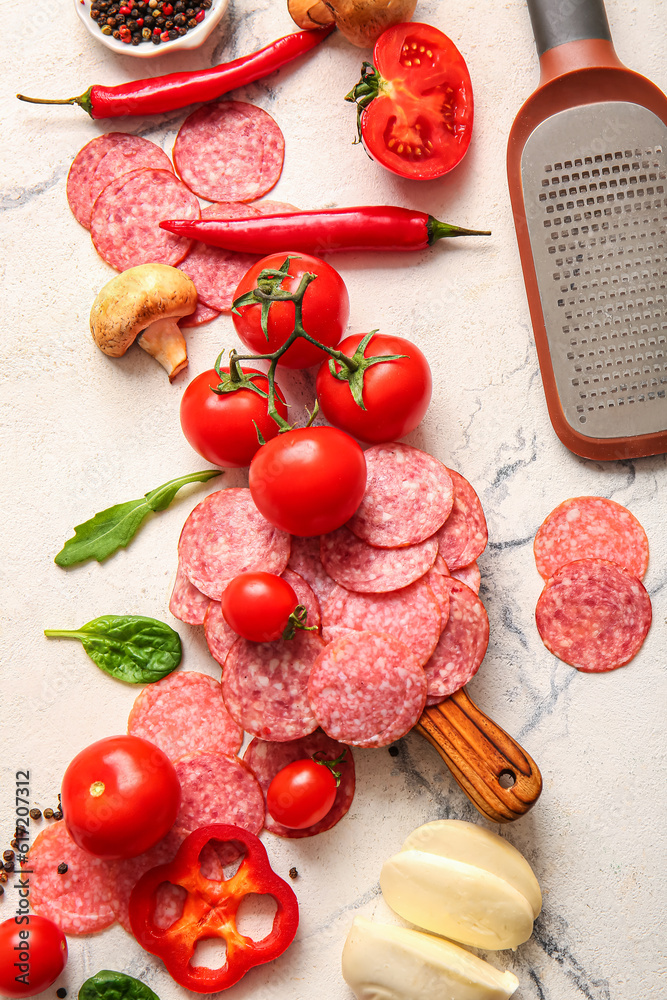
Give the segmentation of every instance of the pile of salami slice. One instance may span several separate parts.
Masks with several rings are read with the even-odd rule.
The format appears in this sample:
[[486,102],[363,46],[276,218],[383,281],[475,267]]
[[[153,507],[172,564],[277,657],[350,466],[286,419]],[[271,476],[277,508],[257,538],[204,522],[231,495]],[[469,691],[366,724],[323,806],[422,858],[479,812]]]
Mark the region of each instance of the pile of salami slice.
[[570,499],[559,505],[547,518],[538,531],[533,545],[538,572],[546,582],[536,608],[537,628],[546,647],[560,659],[582,671],[602,673],[627,664],[639,651],[651,625],[652,613],[650,598],[641,581],[648,566],[648,541],[642,526],[627,509],[609,499],[588,496]]
[[[277,183],[282,170],[285,143],[279,126],[263,109],[238,101],[222,101],[199,108],[185,120],[177,136],[173,152],[175,168],[166,153],[153,142],[132,134],[113,132],[94,138],[75,156],[67,180],[67,198],[77,221],[90,230],[93,243],[100,256],[119,272],[150,261],[178,266],[195,281],[198,293],[198,309],[180,325],[187,326],[201,325],[230,310],[234,292],[242,276],[259,257],[226,251],[178,237],[159,228],[159,222],[169,218],[242,218],[297,209],[283,203],[266,201],[253,205],[246,204],[261,197]],[[202,208],[197,196],[215,203]]]

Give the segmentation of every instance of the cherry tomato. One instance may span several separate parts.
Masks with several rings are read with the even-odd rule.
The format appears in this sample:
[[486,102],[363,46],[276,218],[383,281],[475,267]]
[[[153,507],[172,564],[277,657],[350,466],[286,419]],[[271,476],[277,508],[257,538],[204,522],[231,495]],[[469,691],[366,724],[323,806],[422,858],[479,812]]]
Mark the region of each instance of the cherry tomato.
[[281,638],[286,627],[290,616],[298,604],[297,595],[288,582],[279,576],[265,572],[245,572],[230,581],[223,593],[221,601],[223,616],[231,628],[242,637],[255,642],[271,642]]
[[[302,318],[304,329],[310,336],[329,347],[336,347],[345,331],[349,314],[349,298],[343,279],[333,267],[318,258],[302,253],[281,253],[268,256],[256,263],[242,279],[235,293],[235,299],[255,288],[259,273],[266,268],[279,269],[287,257],[291,257],[288,273],[281,283],[281,288],[293,293],[298,287],[304,273],[313,273],[318,276],[308,287],[304,295]],[[252,351],[259,354],[271,353],[278,349],[293,332],[295,320],[295,304],[288,302],[275,302],[270,305],[268,319],[268,341],[261,327],[261,305],[253,304],[241,307],[238,313],[232,313],[233,322],[240,339]],[[320,363],[326,357],[325,353],[302,339],[294,343],[280,360],[279,365],[295,369],[307,368]]]
[[134,857],[142,853],[158,842],[173,826],[180,804],[180,784],[173,764],[157,746],[139,737],[124,735],[104,739],[84,749],[72,760],[65,773],[62,785],[62,803],[65,822],[72,838],[82,849],[95,856],[109,860]]
[[[316,390],[322,412],[329,422],[366,442],[377,443],[395,440],[404,436],[418,426],[425,414],[431,398],[432,382],[430,368],[424,354],[413,344],[402,337],[373,334],[364,351],[364,357],[368,358],[385,355],[406,355],[396,360],[372,364],[364,373],[362,398],[365,406],[364,410],[355,402],[349,383],[335,378],[331,373],[328,362],[323,363],[317,374]],[[337,348],[349,357],[353,356],[364,334],[349,336]]]
[[306,537],[327,533],[343,525],[357,509],[364,494],[366,483],[366,465],[363,451],[354,439],[337,428],[324,426],[297,429],[283,433],[265,444],[254,457],[249,470],[249,487],[256,506],[266,519],[278,527],[295,535]]
[[406,178],[429,180],[443,176],[459,162],[469,146],[473,122],[473,99],[471,81],[465,61],[453,42],[435,27],[423,23],[412,22],[395,25],[384,31],[375,44],[373,60],[379,78],[374,79],[378,92],[361,113],[360,125],[364,145],[371,156],[394,173]]
[[54,922],[40,915],[25,913],[0,922],[0,996],[11,998],[32,997],[49,988],[63,971],[67,963],[68,951],[64,934]]
[[[277,435],[279,427],[267,413],[267,399],[250,389],[244,388],[232,393],[218,394],[211,390],[221,382],[214,368],[200,374],[191,381],[183,393],[180,409],[181,428],[190,445],[205,459],[215,465],[227,468],[247,467],[260,446],[257,429],[267,441]],[[268,393],[268,381],[264,373],[245,367],[245,374],[259,376],[251,380],[259,389]],[[282,418],[287,419],[287,410],[282,392],[276,382],[276,407]]]
[[337,791],[336,780],[328,767],[310,758],[291,762],[276,774],[268,788],[267,797],[267,809],[274,820],[291,829],[303,829],[317,823],[328,814],[334,803]]

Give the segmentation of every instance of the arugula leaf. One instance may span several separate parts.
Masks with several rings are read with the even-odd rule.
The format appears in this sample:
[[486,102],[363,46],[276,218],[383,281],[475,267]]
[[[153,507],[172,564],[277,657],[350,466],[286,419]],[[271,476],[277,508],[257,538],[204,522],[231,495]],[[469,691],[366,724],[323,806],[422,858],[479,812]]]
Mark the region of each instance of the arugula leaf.
[[84,625],[79,630],[44,630],[47,637],[66,638],[79,640],[88,654],[98,667],[112,676],[127,683],[149,683],[159,680],[177,668],[182,658],[181,638],[169,625],[148,617],[107,615],[98,618]]
[[120,548],[127,546],[148,514],[164,510],[172,501],[177,493],[184,485],[194,482],[204,482],[222,474],[222,470],[206,470],[175,479],[147,493],[140,499],[118,504],[96,514],[91,519],[74,527],[75,535],[66,541],[62,549],[55,557],[56,565],[67,567],[92,559],[101,562]]
[[158,996],[144,983],[126,974],[109,970],[102,970],[88,979],[81,987],[78,994],[78,1000],[159,1000]]

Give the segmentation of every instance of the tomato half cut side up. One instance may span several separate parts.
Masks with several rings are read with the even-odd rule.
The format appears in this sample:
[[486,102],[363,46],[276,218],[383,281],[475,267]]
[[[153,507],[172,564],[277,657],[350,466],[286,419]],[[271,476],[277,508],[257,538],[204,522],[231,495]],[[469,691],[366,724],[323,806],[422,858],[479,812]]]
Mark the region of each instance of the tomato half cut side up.
[[390,28],[381,35],[374,48],[374,76],[366,63],[362,81],[347,98],[360,101],[360,130],[364,145],[371,156],[392,172],[406,178],[428,180],[439,178],[459,163],[469,146],[473,122],[473,97],[470,76],[464,59],[453,42],[438,29],[424,23],[403,23]]

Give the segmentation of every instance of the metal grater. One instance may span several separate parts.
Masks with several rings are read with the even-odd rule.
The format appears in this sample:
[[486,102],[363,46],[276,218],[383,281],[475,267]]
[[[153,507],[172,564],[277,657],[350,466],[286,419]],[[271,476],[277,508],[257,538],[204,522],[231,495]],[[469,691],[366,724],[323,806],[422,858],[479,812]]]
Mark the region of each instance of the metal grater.
[[667,126],[649,109],[630,102],[606,102],[566,109],[540,123],[527,139],[520,159],[525,213],[556,386],[566,421],[581,436],[606,439],[648,434],[667,429]]

